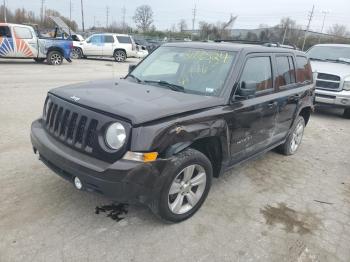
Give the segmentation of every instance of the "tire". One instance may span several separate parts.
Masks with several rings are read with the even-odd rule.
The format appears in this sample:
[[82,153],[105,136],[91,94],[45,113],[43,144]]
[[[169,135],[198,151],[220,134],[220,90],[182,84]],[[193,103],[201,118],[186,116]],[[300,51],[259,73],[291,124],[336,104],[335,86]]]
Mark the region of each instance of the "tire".
[[72,59],[81,59],[83,55],[82,52],[83,51],[79,48],[76,48],[76,47],[72,49],[71,56]]
[[113,53],[115,54],[113,55],[116,62],[124,62],[126,60],[127,56],[125,51],[121,50],[117,50]]
[[347,119],[350,119],[350,108],[345,108],[344,110],[343,117]]
[[[152,211],[160,218],[168,222],[180,222],[189,218],[195,214],[204,202],[210,190],[212,178],[212,165],[208,158],[202,153],[194,149],[190,148],[176,155],[171,167],[167,171],[167,177],[165,181],[159,197],[152,202],[150,206]],[[186,180],[197,184],[191,186],[191,183],[184,183]],[[175,193],[171,194],[170,189]]]
[[58,51],[50,51],[47,56],[47,61],[49,65],[61,65],[63,61],[63,57],[62,54]]
[[291,130],[291,132],[288,136],[285,143],[279,146],[278,149],[279,152],[285,155],[292,155],[296,153],[299,148],[302,141],[302,139],[305,127],[305,121],[303,117],[302,116],[298,116]]
[[34,58],[34,61],[37,63],[43,63],[45,60],[45,58]]

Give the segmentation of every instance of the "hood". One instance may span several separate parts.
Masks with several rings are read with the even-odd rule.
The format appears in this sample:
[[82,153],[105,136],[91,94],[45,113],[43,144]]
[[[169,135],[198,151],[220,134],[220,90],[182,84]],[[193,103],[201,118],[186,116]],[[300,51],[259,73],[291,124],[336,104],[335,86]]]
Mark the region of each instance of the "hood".
[[350,64],[338,63],[334,62],[330,62],[324,61],[326,62],[320,61],[311,61],[312,71],[314,72],[331,74],[341,76],[339,77],[343,78],[350,75]]
[[96,81],[57,88],[50,91],[50,93],[77,104],[109,113],[130,120],[132,124],[139,124],[158,119],[183,113],[194,110],[204,109],[224,104],[224,98],[197,95],[178,92],[162,87],[140,84],[121,79],[122,80],[112,80]]

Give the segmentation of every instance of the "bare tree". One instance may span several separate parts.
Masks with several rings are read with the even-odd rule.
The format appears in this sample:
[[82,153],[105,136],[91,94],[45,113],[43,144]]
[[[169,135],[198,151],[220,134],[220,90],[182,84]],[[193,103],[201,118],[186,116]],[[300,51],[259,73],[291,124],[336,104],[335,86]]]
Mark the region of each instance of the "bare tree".
[[335,24],[328,30],[328,34],[333,35],[339,37],[345,37],[349,36],[350,33],[347,31],[347,27],[344,25],[339,24]]
[[187,24],[185,19],[181,19],[179,23],[178,24],[179,31],[182,32],[187,29]]
[[142,5],[138,7],[137,7],[134,14],[133,19],[137,27],[143,31],[144,32],[150,31],[149,30],[153,22],[153,13],[152,8],[148,5]]

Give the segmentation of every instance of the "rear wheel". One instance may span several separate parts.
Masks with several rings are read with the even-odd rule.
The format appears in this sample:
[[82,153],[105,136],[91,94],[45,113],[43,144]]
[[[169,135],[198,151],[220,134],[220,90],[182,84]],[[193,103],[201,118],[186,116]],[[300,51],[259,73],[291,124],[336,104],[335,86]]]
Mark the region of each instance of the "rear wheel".
[[75,59],[81,59],[82,57],[82,50],[79,48],[75,48],[77,47],[73,48],[71,55],[72,58]]
[[125,51],[121,50],[116,50],[114,53],[114,58],[116,62],[123,62],[125,61],[127,56],[126,55]]
[[343,117],[347,119],[350,119],[350,108],[345,108],[344,110]]
[[188,219],[197,212],[205,200],[210,189],[212,176],[212,165],[208,158],[202,153],[196,150],[190,148],[176,155],[176,158],[171,168],[167,172],[167,179],[162,189],[159,199],[152,203],[151,208],[155,214],[159,216],[163,219],[172,222],[179,222]]
[[47,56],[47,61],[49,65],[61,65],[63,61],[63,57],[62,54],[58,51],[50,51]]
[[302,116],[298,116],[292,128],[291,132],[287,138],[286,142],[278,147],[278,149],[282,154],[287,155],[292,155],[296,153],[302,141],[303,135],[304,134],[305,122],[304,118]]

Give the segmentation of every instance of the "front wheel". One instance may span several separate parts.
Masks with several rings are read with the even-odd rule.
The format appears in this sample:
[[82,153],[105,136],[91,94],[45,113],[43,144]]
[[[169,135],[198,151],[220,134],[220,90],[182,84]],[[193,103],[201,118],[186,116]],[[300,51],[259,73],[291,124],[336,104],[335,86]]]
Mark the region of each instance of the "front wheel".
[[212,177],[212,165],[208,158],[202,153],[194,149],[190,148],[176,155],[172,167],[167,172],[167,178],[161,191],[160,198],[153,203],[152,202],[151,208],[155,214],[167,221],[174,222],[180,222],[189,218],[197,212],[205,200],[210,190]]
[[81,59],[83,55],[82,54],[82,50],[79,48],[73,48],[72,50],[71,57],[74,59]]
[[125,51],[121,50],[116,50],[114,53],[114,58],[116,62],[123,62],[125,61],[127,56],[126,55]]
[[303,117],[302,116],[298,116],[291,130],[291,132],[288,136],[285,143],[279,146],[278,148],[281,153],[285,155],[292,155],[296,153],[299,148],[302,141],[303,136],[305,127],[305,121]]
[[350,119],[350,108],[345,108],[344,110],[343,117],[347,119]]

